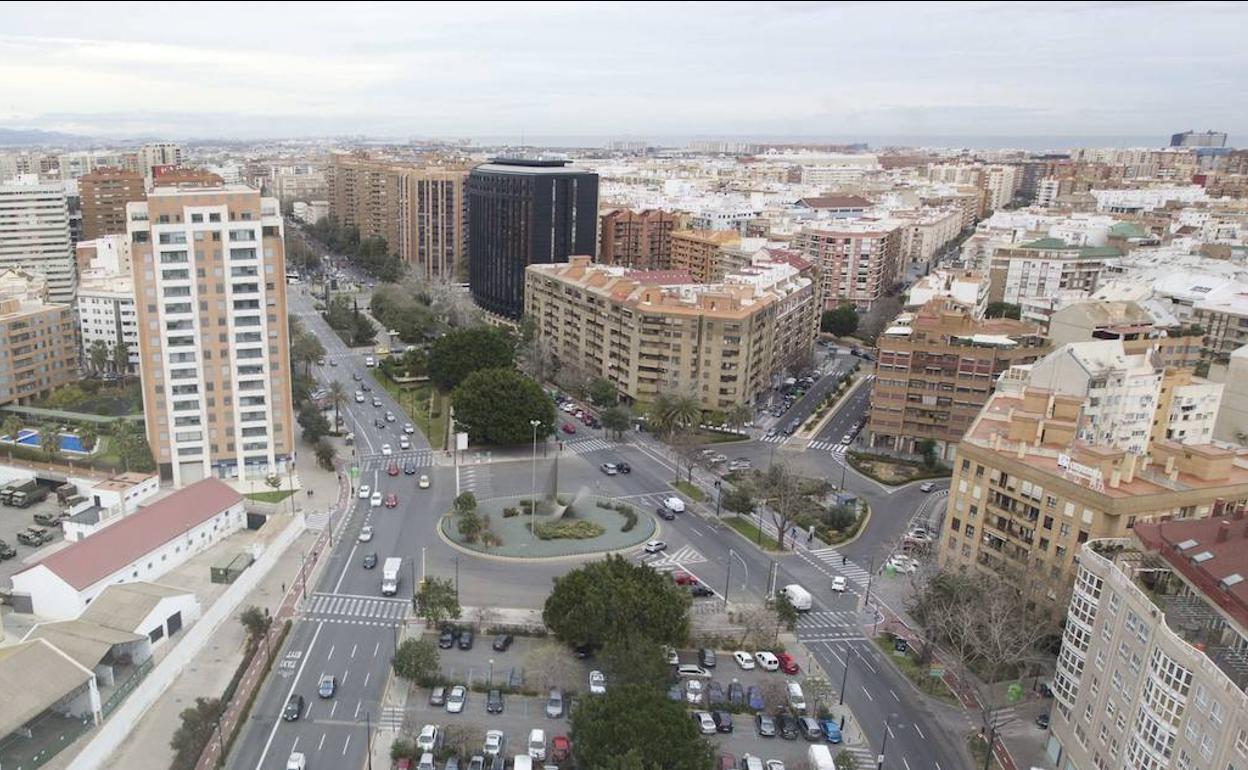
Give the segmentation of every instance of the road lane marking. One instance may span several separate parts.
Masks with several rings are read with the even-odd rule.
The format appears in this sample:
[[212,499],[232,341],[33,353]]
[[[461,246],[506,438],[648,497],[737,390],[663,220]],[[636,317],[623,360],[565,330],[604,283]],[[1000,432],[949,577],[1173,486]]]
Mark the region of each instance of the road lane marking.
[[369,681],[371,677],[371,672],[366,672],[366,676],[363,685],[364,688],[367,688]]
[[354,718],[358,720],[358,716],[360,709],[362,705],[362,700],[358,702],[354,714]]
[[353,644],[353,646],[350,655],[350,659],[354,659],[358,646],[358,644]]
[[338,703],[336,699],[331,706],[331,711],[329,717],[331,719],[333,719],[335,714]]
[[341,685],[345,687],[347,680],[349,676],[349,669],[344,672],[341,682]]
[[869,700],[873,702],[873,698],[869,692],[865,687],[864,685],[860,685],[864,693]]
[[886,729],[890,738],[893,738],[895,741],[895,735],[892,730],[891,726],[886,723]]
[[349,732],[343,745],[342,755],[345,756],[348,750],[350,742],[351,736]]
[[905,766],[906,770],[911,770],[910,766],[906,758],[903,756],[902,758],[904,766]]
[[896,692],[890,688],[890,693],[894,698],[897,702],[900,702],[900,699]]
[[377,642],[375,646],[375,651],[374,649],[373,657],[376,657],[378,653],[379,647],[380,642]]
[[331,647],[326,657],[327,661],[332,659],[333,654],[335,650],[335,645],[331,645]]
[[351,566],[353,562],[358,543],[353,544],[348,554],[337,582],[335,586],[334,593],[336,594],[344,579],[347,571]]
[[[317,623],[312,637],[296,673],[287,694],[282,702],[285,703],[293,695],[309,659],[312,650],[324,624]],[[275,737],[277,729],[283,722],[279,719],[274,724],[266,741],[258,762],[255,770],[262,770],[265,759]]]
[[325,742],[327,733],[323,733],[318,744],[317,752],[321,751]]
[[917,722],[914,727],[921,739],[926,740],[925,736],[922,731]]

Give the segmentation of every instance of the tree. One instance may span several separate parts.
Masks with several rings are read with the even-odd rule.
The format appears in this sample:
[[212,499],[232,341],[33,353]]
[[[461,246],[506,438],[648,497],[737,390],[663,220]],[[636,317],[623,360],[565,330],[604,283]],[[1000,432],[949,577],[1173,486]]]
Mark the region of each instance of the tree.
[[796,627],[799,616],[798,611],[785,593],[779,592],[773,600],[773,608],[776,618],[775,637],[777,641],[781,627],[792,632]]
[[240,622],[246,630],[249,636],[254,639],[263,636],[271,626],[272,618],[259,607],[255,605],[250,605],[240,615]]
[[517,351],[517,357],[519,368],[540,383],[556,379],[558,374],[558,363],[553,346],[547,338],[541,334],[534,316],[524,316],[520,323],[521,339]]
[[722,508],[742,516],[750,516],[754,514],[756,509],[756,502],[745,485],[737,485],[722,492],[721,502]]
[[348,402],[348,395],[345,387],[339,380],[335,380],[328,386],[328,399],[334,410],[334,421],[333,426],[335,433],[339,428],[341,424],[339,413],[340,408]]
[[1021,305],[999,301],[995,301],[987,304],[985,310],[985,318],[1009,318],[1017,320],[1021,319]]
[[843,303],[833,310],[824,312],[821,317],[821,330],[839,337],[852,336],[857,331],[859,323],[859,316],[853,305],[847,303]]
[[786,536],[800,504],[801,493],[800,480],[785,462],[772,463],[762,474],[759,483],[761,496],[765,498],[766,506],[778,534],[777,540],[779,549],[784,550]]
[[581,684],[581,672],[568,665],[568,651],[556,642],[547,641],[533,647],[525,656],[526,678],[531,682],[535,682],[544,688],[554,687],[573,688]]
[[595,405],[601,407],[607,407],[614,406],[618,400],[618,394],[615,384],[604,378],[597,378],[591,382],[588,388],[588,392],[589,400]]
[[468,375],[451,394],[456,421],[468,432],[471,440],[498,445],[514,445],[531,441],[533,430],[530,420],[539,421],[538,436],[543,437],[552,433],[556,415],[551,400],[537,383],[514,369],[496,368],[475,371]]
[[16,440],[17,435],[23,427],[22,420],[12,413],[3,418],[2,428],[4,435],[8,436],[11,440]]
[[440,654],[436,645],[430,640],[422,638],[420,639],[407,639],[400,644],[394,655],[393,666],[396,675],[421,685],[426,684],[438,675],[440,670]]
[[508,333],[494,327],[482,326],[452,331],[439,339],[432,346],[429,356],[429,377],[436,386],[443,390],[452,390],[462,383],[473,372],[496,368],[509,369],[513,366],[515,353],[514,342]]
[[600,414],[601,421],[604,429],[614,435],[617,440],[631,427],[631,415],[628,409],[623,406],[616,405],[604,409]]
[[130,365],[129,358],[130,348],[130,344],[123,340],[119,340],[114,345],[112,351],[112,357],[113,365],[123,384]]
[[170,745],[175,755],[170,770],[193,770],[205,748],[217,729],[217,723],[225,707],[219,699],[198,697],[194,705],[183,710],[179,715],[180,724],[170,740]]
[[431,626],[436,626],[447,620],[458,619],[461,615],[456,586],[452,580],[428,576],[413,597],[413,609]]
[[585,645],[593,649],[600,649],[609,641],[632,629],[643,630],[648,638],[658,644],[677,645],[683,643],[689,634],[690,624],[688,613],[691,598],[664,575],[644,564],[635,564],[618,556],[608,556],[605,560],[593,562],[556,578],[554,588],[544,604],[543,622],[558,639],[573,646]]
[[657,689],[664,688],[669,682],[671,671],[661,646],[642,633],[626,631],[607,641],[599,656],[601,664],[610,686],[633,684]]
[[61,450],[59,430],[54,427],[44,426],[40,438],[40,442],[41,448],[49,461],[55,461],[61,454]]
[[603,768],[632,751],[634,757],[626,767],[661,767],[667,770],[711,770],[714,757],[711,747],[700,735],[681,703],[670,702],[660,689],[635,685],[610,686],[605,695],[584,699],[572,717],[571,738],[576,766],[588,768]]
[[696,465],[704,461],[705,457],[702,453],[703,444],[695,434],[684,431],[678,431],[671,434],[668,439],[676,457],[675,469],[676,473],[676,481],[679,481],[682,467],[687,471],[688,481],[692,483],[693,471]]
[[653,432],[662,437],[667,437],[676,432],[697,426],[701,418],[701,405],[697,399],[688,395],[673,395],[662,393],[655,400],[650,411],[650,422]]
[[320,439],[330,433],[329,421],[315,404],[306,400],[300,407],[297,417],[298,424],[302,427],[304,441],[314,444]]
[[81,441],[83,449],[91,452],[95,447],[99,438],[99,430],[95,424],[87,423],[78,428],[77,432]]
[[732,428],[739,430],[752,421],[753,417],[752,411],[746,404],[735,404],[726,411],[724,418],[727,425]]
[[336,450],[334,446],[323,438],[317,440],[314,446],[314,452],[318,465],[325,470],[330,471],[334,470],[334,464],[337,457]]
[[471,491],[466,491],[459,494],[453,501],[453,509],[456,514],[462,515],[468,512],[475,512],[478,506],[475,496]]
[[324,346],[316,336],[308,332],[300,330],[292,338],[291,358],[297,364],[303,364],[305,375],[310,375],[312,365],[326,354]]
[[87,351],[87,356],[93,370],[96,374],[103,372],[111,358],[111,353],[107,344],[103,340],[97,339],[92,342]]
[[461,536],[469,543],[475,543],[479,538],[486,528],[485,521],[475,508],[464,511],[459,517],[457,523],[457,529]]
[[922,455],[924,465],[929,469],[935,469],[939,463],[939,457],[937,451],[937,444],[934,439],[926,438],[916,443],[916,450]]

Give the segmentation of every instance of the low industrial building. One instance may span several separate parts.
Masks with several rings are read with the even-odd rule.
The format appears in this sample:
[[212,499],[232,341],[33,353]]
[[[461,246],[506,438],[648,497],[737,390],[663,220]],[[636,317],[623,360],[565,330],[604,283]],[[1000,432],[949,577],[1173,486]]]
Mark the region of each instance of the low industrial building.
[[54,553],[12,576],[14,608],[48,618],[65,619],[78,617],[92,600],[110,585],[156,579],[246,526],[243,497],[219,479],[207,478],[167,496]]

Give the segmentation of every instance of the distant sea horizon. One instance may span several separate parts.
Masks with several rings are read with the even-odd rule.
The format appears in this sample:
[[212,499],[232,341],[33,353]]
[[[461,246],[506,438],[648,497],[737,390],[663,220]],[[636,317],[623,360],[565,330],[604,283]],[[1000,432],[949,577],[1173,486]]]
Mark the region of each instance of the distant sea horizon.
[[910,134],[816,135],[801,136],[787,135],[764,135],[656,134],[652,135],[594,136],[584,135],[466,136],[474,145],[555,148],[604,148],[614,142],[644,142],[653,147],[686,147],[693,142],[701,141],[770,144],[865,144],[872,150],[894,147],[999,150],[1015,149],[1035,152],[1068,150],[1074,148],[1160,148],[1168,146],[1170,136],[1138,135],[957,135]]

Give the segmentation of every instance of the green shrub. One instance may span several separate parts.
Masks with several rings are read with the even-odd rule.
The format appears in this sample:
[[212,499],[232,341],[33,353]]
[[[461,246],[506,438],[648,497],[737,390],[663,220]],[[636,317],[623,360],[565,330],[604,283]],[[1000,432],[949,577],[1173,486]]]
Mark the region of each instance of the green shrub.
[[520,511],[519,508],[513,506],[509,506],[504,508],[502,514],[503,518],[510,518],[519,515]]
[[629,532],[635,527],[638,521],[638,516],[635,510],[630,506],[623,504],[616,506],[615,510],[624,516],[626,520],[620,531],[625,532]]

